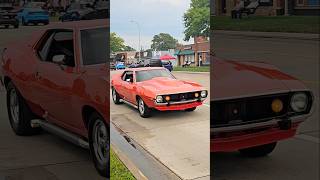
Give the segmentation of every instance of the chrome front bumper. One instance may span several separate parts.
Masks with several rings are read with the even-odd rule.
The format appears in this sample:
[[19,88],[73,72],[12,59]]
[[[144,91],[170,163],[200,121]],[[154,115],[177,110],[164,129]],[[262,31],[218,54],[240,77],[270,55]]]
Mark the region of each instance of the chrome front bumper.
[[205,98],[201,98],[199,99],[185,100],[186,101],[171,102],[159,103],[155,101],[154,100],[155,105],[160,106],[175,105],[180,104],[184,104],[196,102],[199,101],[197,102],[202,102],[206,99]]
[[[213,133],[230,132],[247,130],[257,128],[272,126],[276,126],[277,125],[282,121],[285,119],[273,119],[268,121],[255,123],[239,125],[229,126],[224,127],[210,128],[210,132],[211,134]],[[309,114],[301,115],[296,116],[288,118],[293,123],[297,123],[305,121],[311,114],[310,112]]]

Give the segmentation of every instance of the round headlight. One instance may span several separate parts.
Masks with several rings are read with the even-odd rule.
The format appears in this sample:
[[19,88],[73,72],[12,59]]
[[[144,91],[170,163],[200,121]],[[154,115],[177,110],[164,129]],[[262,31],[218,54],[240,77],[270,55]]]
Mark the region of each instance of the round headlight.
[[306,94],[304,93],[297,93],[292,96],[290,105],[292,109],[296,112],[301,112],[306,110],[308,102],[308,98]]
[[205,90],[203,91],[201,91],[201,97],[203,98],[207,97],[207,91]]
[[161,96],[157,96],[156,98],[156,102],[160,103],[163,102],[163,97]]
[[282,111],[283,107],[283,102],[279,99],[274,99],[272,102],[271,107],[273,111],[273,112],[278,113]]

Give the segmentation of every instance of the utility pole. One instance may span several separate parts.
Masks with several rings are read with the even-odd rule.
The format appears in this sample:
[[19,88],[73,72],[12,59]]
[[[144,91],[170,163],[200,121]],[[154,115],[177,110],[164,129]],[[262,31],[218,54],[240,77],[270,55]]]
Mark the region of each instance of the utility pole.
[[139,23],[136,21],[132,20],[129,22],[135,23],[137,25],[139,33],[139,63],[141,60],[141,29]]

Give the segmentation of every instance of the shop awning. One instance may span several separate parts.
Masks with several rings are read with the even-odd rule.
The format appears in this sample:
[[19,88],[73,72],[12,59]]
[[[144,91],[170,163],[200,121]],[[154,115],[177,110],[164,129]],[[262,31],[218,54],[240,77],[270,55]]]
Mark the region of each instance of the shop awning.
[[179,50],[175,52],[175,55],[193,55],[194,53],[194,51],[192,50]]

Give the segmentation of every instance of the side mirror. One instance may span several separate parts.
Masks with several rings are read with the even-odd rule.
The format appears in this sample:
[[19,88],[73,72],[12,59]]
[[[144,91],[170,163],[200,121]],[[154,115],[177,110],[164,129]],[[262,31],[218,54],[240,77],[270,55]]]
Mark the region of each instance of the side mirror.
[[131,79],[126,79],[126,83],[127,82],[131,83]]
[[53,55],[52,62],[58,64],[59,65],[63,65],[65,60],[65,55],[55,55],[54,57]]

